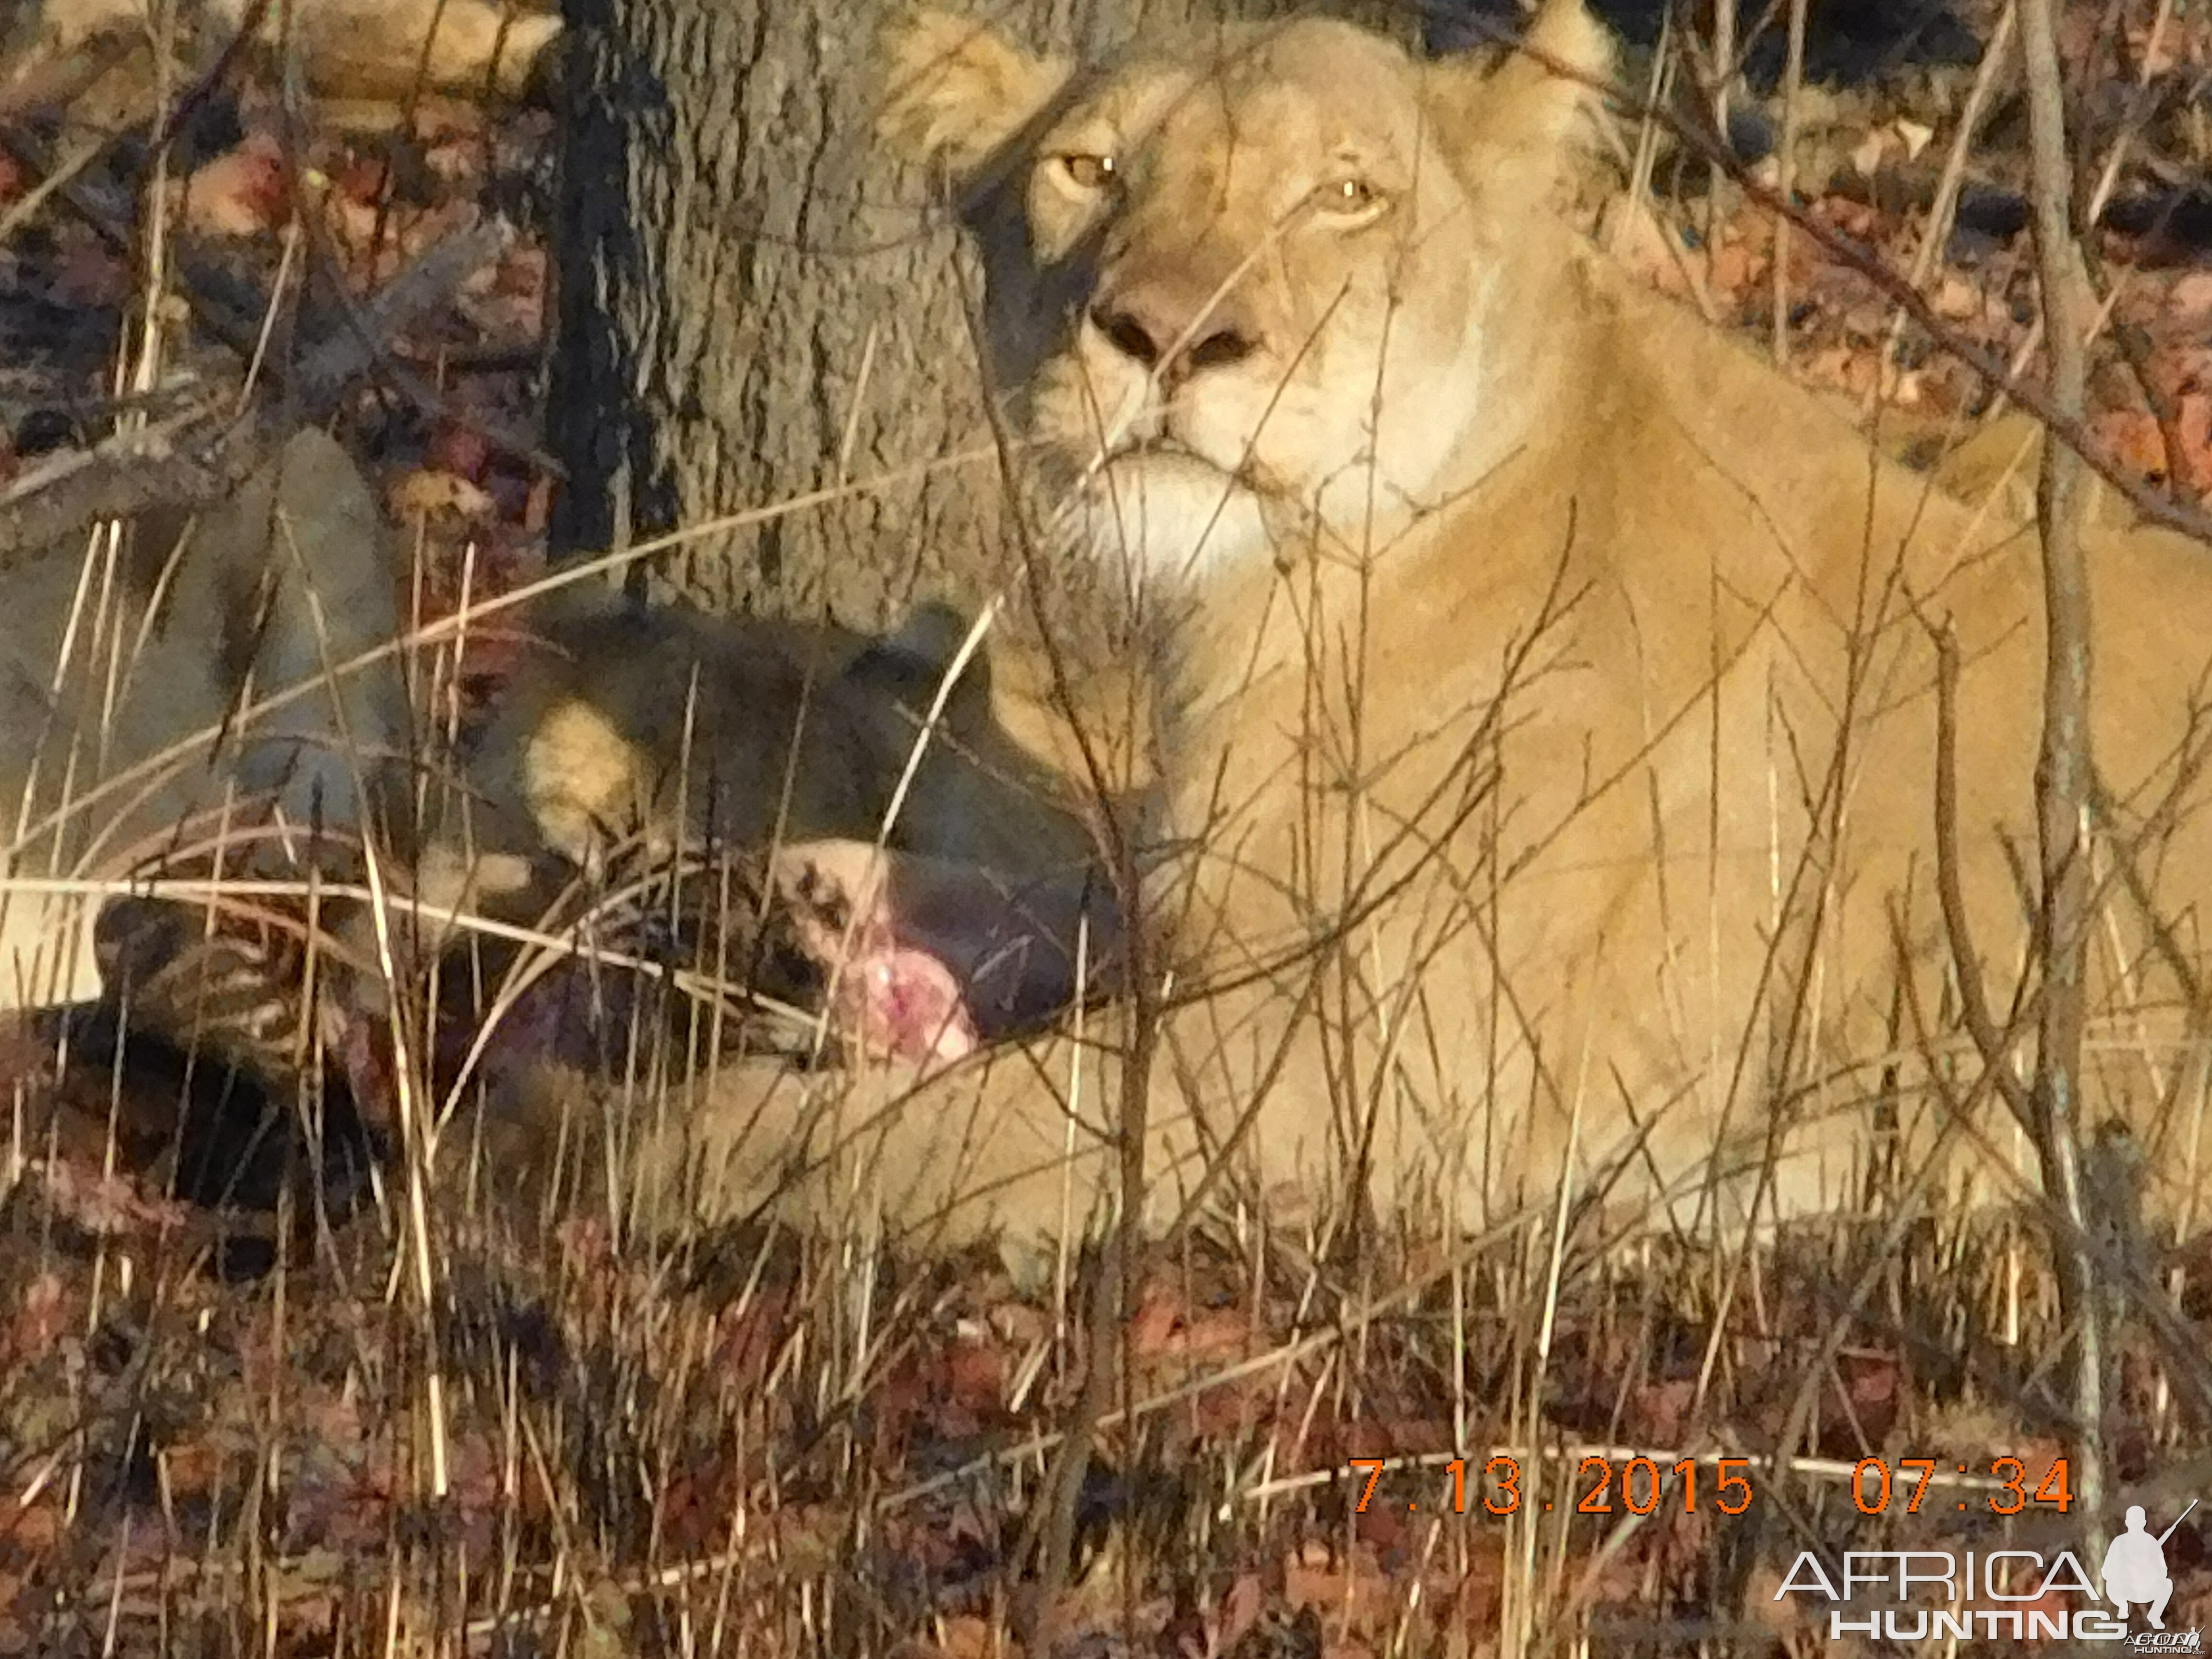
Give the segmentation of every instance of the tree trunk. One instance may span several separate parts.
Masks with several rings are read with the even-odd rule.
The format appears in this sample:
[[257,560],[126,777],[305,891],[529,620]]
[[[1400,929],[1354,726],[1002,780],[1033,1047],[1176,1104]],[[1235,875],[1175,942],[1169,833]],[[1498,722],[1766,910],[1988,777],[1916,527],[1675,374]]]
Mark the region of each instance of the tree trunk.
[[[921,590],[976,597],[1000,566],[1001,483],[988,440],[951,230],[873,145],[877,32],[902,0],[567,0],[568,109],[556,276],[560,314],[550,388],[550,442],[570,474],[552,526],[556,553],[592,553],[850,482],[896,481],[685,546],[655,569],[705,603],[834,613],[858,625],[879,623]],[[1222,9],[1206,0],[1034,0],[1017,15],[984,12],[1043,46],[1097,44]]]

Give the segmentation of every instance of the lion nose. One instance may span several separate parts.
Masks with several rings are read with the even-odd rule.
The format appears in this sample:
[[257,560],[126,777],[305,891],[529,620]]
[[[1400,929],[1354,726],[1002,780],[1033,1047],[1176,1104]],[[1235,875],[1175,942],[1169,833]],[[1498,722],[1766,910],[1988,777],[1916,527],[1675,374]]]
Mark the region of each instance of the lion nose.
[[1116,350],[1166,381],[1180,381],[1201,370],[1242,362],[1258,349],[1258,335],[1229,298],[1210,289],[1193,302],[1164,286],[1144,284],[1117,288],[1101,295],[1090,308],[1090,320],[1102,337]]

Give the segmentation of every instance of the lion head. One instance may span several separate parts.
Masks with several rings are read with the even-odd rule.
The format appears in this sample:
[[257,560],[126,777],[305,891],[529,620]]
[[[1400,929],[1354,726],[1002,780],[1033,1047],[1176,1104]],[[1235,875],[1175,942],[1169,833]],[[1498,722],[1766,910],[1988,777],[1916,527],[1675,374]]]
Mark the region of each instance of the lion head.
[[1608,59],[1605,37],[1577,0],[1552,0],[1528,32],[1534,52],[1419,63],[1387,40],[1334,20],[1231,27],[1089,70],[1027,52],[979,25],[933,12],[896,30],[883,130],[896,150],[930,167],[958,203],[982,252],[992,368],[1099,539],[1132,550],[1145,571],[1189,574],[1263,545],[1284,511],[1369,543],[1494,465],[1534,416],[1522,362],[1546,296],[1525,249],[1573,147],[1566,142]]

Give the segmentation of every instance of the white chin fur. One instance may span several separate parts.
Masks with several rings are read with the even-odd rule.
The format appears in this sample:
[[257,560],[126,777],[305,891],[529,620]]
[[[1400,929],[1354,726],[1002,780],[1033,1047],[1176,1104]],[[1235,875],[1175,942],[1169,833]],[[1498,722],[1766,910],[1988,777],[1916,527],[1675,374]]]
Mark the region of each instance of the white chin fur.
[[1248,489],[1214,468],[1189,457],[1156,454],[1125,457],[1110,462],[1066,503],[1063,521],[1071,538],[1133,586],[1163,579],[1181,585],[1204,579],[1268,553],[1270,540],[1259,499]]

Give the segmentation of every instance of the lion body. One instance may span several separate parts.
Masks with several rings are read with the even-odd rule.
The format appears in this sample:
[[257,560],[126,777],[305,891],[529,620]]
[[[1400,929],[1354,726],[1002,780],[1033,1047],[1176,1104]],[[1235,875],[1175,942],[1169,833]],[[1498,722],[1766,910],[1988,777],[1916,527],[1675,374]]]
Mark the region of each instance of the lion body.
[[[90,933],[103,884],[173,857],[204,854],[226,826],[241,831],[273,804],[299,834],[316,824],[353,836],[380,779],[402,757],[410,727],[402,667],[394,657],[355,663],[398,638],[394,549],[375,501],[348,456],[328,435],[310,428],[296,435],[232,497],[187,529],[154,514],[80,560],[54,551],[7,572],[5,629],[0,631],[0,797],[8,809],[6,877],[0,878],[0,1007],[88,1000],[100,990]],[[264,839],[233,849],[232,873],[284,864]],[[289,692],[297,695],[241,720],[256,702]]]
[[[829,1033],[857,1047],[880,1035],[933,1051],[947,1034],[931,1006],[903,1006],[907,995],[945,990],[983,1032],[1030,1028],[1085,993],[1087,963],[1111,953],[1117,935],[1110,886],[1094,880],[1091,831],[1072,788],[1050,763],[1052,726],[1034,688],[1005,681],[982,633],[947,607],[922,605],[892,635],[589,595],[537,601],[524,612],[528,647],[465,762],[464,805],[431,836],[436,900],[565,933],[574,916],[564,896],[596,903],[632,872],[689,868],[677,913],[695,922],[691,897],[717,907],[704,931],[678,927],[698,970],[789,1002],[829,992]],[[685,1222],[665,1154],[684,1134],[666,1095],[637,1102],[594,1066],[578,1069],[571,1042],[539,1042],[546,1062],[506,1067],[456,1139],[477,1155],[456,1159],[459,1176],[496,1169],[499,1198],[528,1211],[607,1203],[607,1177],[635,1175],[663,1222]],[[748,1047],[782,1054],[807,1031],[769,1031],[685,1004],[687,1021],[709,1017],[722,1036],[714,1066],[780,1074],[783,1058],[739,1059]],[[616,1018],[611,1031],[622,1070],[641,1065],[680,1100],[702,1083],[669,1078],[661,1028]],[[951,977],[880,989],[866,978],[873,967],[910,959],[882,946],[911,942]],[[782,982],[787,950],[805,959],[799,985]],[[854,928],[890,913],[896,927]]]
[[[117,963],[134,983],[132,1018],[179,1043],[210,1040],[233,1006],[253,1062],[281,1072],[298,1060],[290,1045],[261,1054],[259,1033],[380,1015],[386,1000],[367,910],[335,899],[319,925],[339,937],[348,972],[319,974],[314,1010],[295,961],[220,929],[210,952],[197,899],[102,906],[136,877],[212,874],[304,878],[300,831],[330,830],[311,858],[325,881],[358,886],[362,829],[382,846],[385,884],[430,908],[432,933],[404,939],[440,951],[469,933],[439,934],[434,913],[452,907],[488,912],[495,924],[567,926],[562,896],[634,853],[647,867],[732,853],[743,882],[758,883],[774,847],[836,872],[840,885],[884,879],[872,865],[878,838],[904,860],[889,877],[937,909],[971,994],[994,999],[984,1020],[1031,1020],[1070,994],[1068,963],[1038,962],[1035,945],[1077,925],[1030,919],[1031,890],[1073,890],[1085,924],[1112,927],[1085,886],[1091,835],[1060,781],[1000,723],[1039,724],[1021,687],[996,682],[983,632],[944,606],[921,606],[895,635],[637,604],[574,588],[529,599],[519,619],[526,641],[487,721],[464,746],[454,787],[421,788],[400,641],[398,544],[357,468],[332,439],[312,428],[189,529],[151,514],[85,561],[52,552],[9,572],[0,634],[0,787],[15,807],[0,900],[0,1007],[46,1006],[118,997]],[[272,808],[294,833],[286,854],[263,830]],[[988,957],[1017,946],[1028,951],[1009,967]],[[150,987],[187,988],[155,1004]]]
[[[932,15],[896,42],[886,132],[951,181],[984,257],[986,335],[1029,428],[1068,489],[1071,555],[1115,561],[1149,605],[1158,654],[1162,871],[1152,908],[1176,991],[1215,988],[1166,1015],[1146,1079],[1148,1195],[1163,1221],[1200,1190],[1305,1207],[1357,1184],[1388,1210],[1431,1205],[1461,1226],[1594,1192],[1632,1217],[1741,1225],[1862,1205],[1880,1168],[1896,1190],[2017,1197],[2033,1179],[1959,1021],[1960,963],[2004,1024],[2031,959],[2039,850],[2033,793],[2045,665],[2039,538],[1885,459],[1820,400],[1676,306],[1644,292],[1545,210],[1583,118],[1580,89],[1525,58],[1421,65],[1346,24],[1260,27],[1089,72],[1029,56],[976,26]],[[2162,529],[2092,530],[2095,758],[2106,799],[2088,828],[2094,891],[2083,1118],[2127,1123],[2177,1207],[2195,1202],[2209,1149],[2195,1131],[2204,1018],[2198,911],[2212,869],[2202,770],[2212,583],[2206,548]],[[929,1082],[891,1071],[836,1085],[739,1067],[694,1099],[659,1152],[696,1211],[860,1193],[896,1222],[1062,1233],[1115,1200],[1127,1020]],[[1534,27],[1551,58],[1602,70],[1603,40],[1573,0],[1553,0]],[[1939,743],[1939,635],[1957,645],[1956,743]],[[1938,771],[1954,781],[1954,858],[1938,835]],[[2035,978],[2006,1062],[2027,1064]],[[1946,925],[1939,875],[1954,878],[1966,936]]]
[[941,606],[922,607],[900,632],[883,639],[832,625],[709,614],[679,603],[641,606],[603,592],[538,603],[527,616],[532,648],[477,744],[468,772],[478,805],[477,840],[520,853],[543,847],[586,869],[601,865],[617,838],[636,836],[654,859],[715,843],[757,849],[781,842],[883,838],[894,849],[944,853],[949,827],[957,826],[961,851],[975,863],[1000,870],[1085,863],[1090,842],[1054,773],[1013,740],[999,720],[1009,699],[993,682],[990,653],[980,648],[962,659],[965,622]]
[[[1202,1194],[1308,1211],[1351,1190],[1463,1227],[1596,1193],[1628,1217],[1729,1228],[1861,1205],[1877,1174],[1895,1192],[2014,1194],[2033,1183],[1958,1013],[1963,987],[1980,987],[2021,1065],[2033,1018],[2043,580],[2033,529],[1887,460],[1814,395],[1625,276],[1546,212],[1584,107],[1576,86],[1525,59],[1421,65],[1349,25],[1313,22],[1217,34],[1189,52],[1079,73],[939,17],[915,24],[896,52],[890,135],[952,179],[983,254],[992,363],[1064,494],[1066,555],[1111,562],[1152,653],[1145,732],[1104,731],[1105,750],[1153,759],[1144,989],[1165,1014],[1079,1013],[1054,1040],[918,1079],[895,1066],[830,1079],[734,1057],[632,1112],[556,1087],[519,1104],[523,1140],[574,1147],[561,1111],[589,1111],[664,1219],[714,1219],[781,1194],[816,1212],[861,1201],[900,1225],[1066,1236],[1117,1201],[1126,1115],[1143,1106],[1146,1191],[1159,1221]],[[521,824],[518,845],[588,863],[611,835],[681,844],[739,811],[738,839],[875,836],[946,653],[661,615],[642,643],[589,620],[512,697],[472,770],[476,794]],[[2104,526],[2089,537],[2096,686],[2086,1120],[2127,1122],[2177,1210],[2198,1198],[2205,990],[2197,910],[2212,870],[2203,775],[2212,590],[2204,548],[2166,531]],[[1018,700],[951,688],[940,775],[926,750],[894,847],[920,860],[1054,880],[1085,839],[1032,755],[1069,772],[1082,745]],[[1550,0],[1534,38],[1553,59],[1600,67],[1603,41],[1572,0]],[[1940,740],[1941,639],[1956,648],[1956,741]],[[821,697],[811,761],[792,772],[787,717]],[[1070,710],[1078,726],[1126,727],[1128,708],[1106,695]]]
[[[469,97],[521,95],[560,33],[561,19],[550,8],[504,6],[488,0],[313,0],[293,8],[256,12],[241,0],[210,0],[203,7],[185,9],[180,19],[185,39],[199,33],[208,62],[252,21],[258,46],[297,56],[307,88],[339,104],[330,113],[368,116],[367,125],[389,125],[391,108],[428,92]],[[71,54],[103,35],[133,43],[147,33],[147,10],[137,0],[47,0],[27,9],[6,44],[33,63],[45,54]],[[147,98],[148,64],[126,62],[109,74],[103,98],[135,103]],[[376,115],[346,105],[384,106]]]

